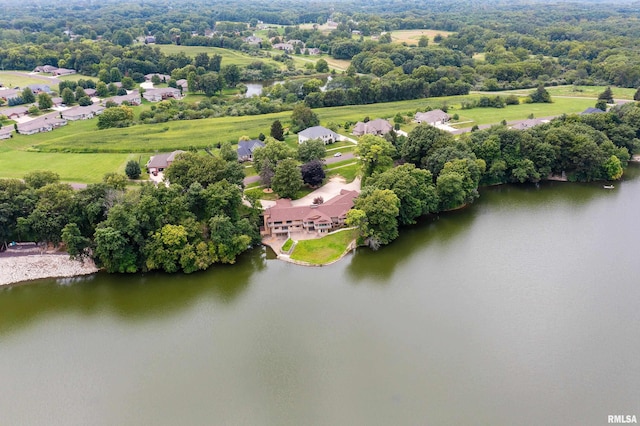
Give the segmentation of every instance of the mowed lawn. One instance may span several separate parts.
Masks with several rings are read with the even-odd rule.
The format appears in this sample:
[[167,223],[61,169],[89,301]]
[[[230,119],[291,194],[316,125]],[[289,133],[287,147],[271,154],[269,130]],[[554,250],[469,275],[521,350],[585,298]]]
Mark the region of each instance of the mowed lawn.
[[[551,86],[545,88],[552,97],[555,96],[586,98],[591,98],[596,99],[605,90],[607,86],[585,86],[563,85],[561,86]],[[634,100],[632,99],[637,89],[616,87],[610,86],[613,94],[614,99]],[[491,92],[493,95],[527,94],[532,92],[532,89],[516,89],[507,91]]]
[[[138,161],[140,154],[78,154],[44,153],[17,151],[0,152],[0,178],[22,178],[28,173],[35,170],[49,170],[58,173],[64,182],[92,183],[101,182],[104,174],[112,172],[123,172],[127,162],[132,159]],[[146,163],[148,156],[142,158],[142,166]]]
[[310,263],[316,265],[321,265],[329,263],[339,259],[341,255],[345,252],[350,243],[357,237],[357,230],[345,230],[318,239],[308,240],[303,240],[298,242],[290,255],[291,259]]
[[280,69],[284,67],[284,64],[271,59],[248,55],[241,52],[223,48],[202,46],[189,46],[167,45],[156,45],[164,53],[168,55],[184,52],[186,56],[193,58],[200,53],[206,53],[210,55],[218,54],[222,57],[221,66],[235,64],[241,66],[246,66],[257,61],[261,61],[275,66]]

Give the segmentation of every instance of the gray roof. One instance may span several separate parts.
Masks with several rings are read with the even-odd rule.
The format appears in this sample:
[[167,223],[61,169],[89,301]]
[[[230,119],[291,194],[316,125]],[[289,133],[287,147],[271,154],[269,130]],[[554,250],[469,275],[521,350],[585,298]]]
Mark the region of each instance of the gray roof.
[[448,121],[450,117],[447,113],[439,109],[426,112],[419,112],[415,114],[415,119],[422,122],[431,123],[435,123],[441,121]]
[[355,126],[353,132],[355,134],[385,134],[392,130],[393,126],[386,120],[382,119],[376,119],[365,123],[363,122],[358,122]]
[[238,156],[240,158],[252,156],[253,152],[255,149],[264,147],[266,145],[262,141],[258,140],[250,140],[246,141],[239,141],[237,150]]
[[169,163],[173,162],[176,156],[180,154],[186,152],[181,150],[177,150],[170,153],[161,153],[151,157],[147,164],[147,167],[164,168],[168,167]]
[[338,135],[330,129],[325,128],[321,126],[316,126],[305,129],[297,134],[310,139],[321,138],[325,136],[329,136],[336,140],[338,139]]
[[528,129],[541,124],[548,122],[548,120],[537,119],[533,118],[535,119],[529,119],[523,120],[509,127],[512,129],[517,130],[523,130]]
[[598,108],[590,107],[581,113],[579,114],[582,115],[597,113],[596,114],[604,113],[604,111]]
[[51,127],[58,127],[67,123],[67,121],[63,119],[59,118],[59,114],[58,112],[50,114],[41,116],[33,120],[23,123],[18,124],[18,130],[21,132],[29,132],[33,130]]

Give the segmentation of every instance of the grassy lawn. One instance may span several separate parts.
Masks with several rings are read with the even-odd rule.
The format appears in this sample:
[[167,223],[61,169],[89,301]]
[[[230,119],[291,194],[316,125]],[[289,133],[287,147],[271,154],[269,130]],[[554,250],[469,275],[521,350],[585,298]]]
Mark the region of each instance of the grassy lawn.
[[429,39],[429,43],[433,43],[434,37],[439,34],[444,37],[446,37],[454,33],[447,31],[436,30],[422,29],[415,29],[413,30],[397,30],[390,32],[392,41],[396,43],[406,43],[410,45],[417,45],[420,38],[425,34]]
[[[574,97],[583,98],[581,97],[595,99],[605,90],[607,86],[584,86],[565,85],[561,86],[551,86],[545,88],[552,97],[557,96]],[[611,86],[612,92],[615,99],[621,99],[632,100],[637,89],[615,87]],[[533,92],[534,89],[517,89],[508,91],[491,92],[497,95],[501,95],[518,94],[527,95]]]
[[[104,174],[111,172],[119,172],[124,173],[124,169],[128,160],[136,160],[140,159],[140,154],[81,154],[43,153],[16,151],[0,152],[0,178],[21,178],[28,173],[35,170],[50,170],[59,174],[62,181],[70,182],[89,183],[101,182]],[[141,161],[144,165],[148,159],[144,156]]]
[[193,58],[200,53],[207,53],[210,55],[217,54],[222,56],[222,65],[228,65],[235,64],[241,66],[245,66],[257,61],[261,61],[272,65],[279,69],[284,67],[283,63],[278,62],[268,58],[253,56],[237,51],[217,47],[197,46],[160,45],[157,45],[163,53],[168,55],[183,52],[189,57]]
[[450,115],[456,113],[460,116],[459,122],[468,122],[459,125],[458,127],[470,127],[476,124],[491,124],[498,123],[504,120],[510,121],[514,120],[525,119],[531,114],[538,118],[564,114],[578,113],[589,107],[593,107],[596,103],[590,99],[578,99],[554,98],[553,103],[547,104],[539,103],[529,104],[511,105],[504,108],[476,108],[469,110],[449,110]]
[[[321,58],[325,60],[328,64],[330,68],[334,68],[338,71],[342,71],[346,70],[352,62],[348,60],[336,59],[328,55],[318,55],[314,56],[298,55],[292,55],[294,61],[298,66],[303,67],[308,63],[315,63]],[[277,53],[281,51],[278,50],[273,50],[273,53]]]
[[316,265],[323,265],[339,259],[342,254],[344,253],[348,246],[357,236],[357,230],[345,230],[317,239],[299,241],[295,247],[290,257],[295,260],[306,262]]
[[293,240],[292,240],[289,238],[283,245],[281,249],[284,252],[290,251],[289,250],[293,244]]
[[20,88],[35,84],[47,84],[53,89],[57,89],[57,83],[53,80],[45,76],[31,75],[26,71],[0,71],[0,81],[6,88],[18,86]]
[[326,173],[327,177],[342,176],[346,181],[348,183],[352,182],[358,175],[360,169],[360,165],[358,161],[354,160],[345,160],[347,161],[331,164],[332,167],[326,169]]
[[[143,164],[149,155],[156,152],[170,152],[177,149],[199,148],[210,147],[218,142],[228,141],[235,144],[242,135],[256,138],[261,133],[268,134],[272,122],[277,119],[288,127],[291,113],[287,112],[254,116],[228,117],[133,126],[128,128],[97,130],[97,120],[83,120],[71,122],[67,125],[54,131],[32,135],[15,135],[12,139],[0,141],[0,177],[22,177],[26,172],[39,169],[50,169],[60,174],[63,180],[78,182],[99,182],[105,172],[122,171],[127,160],[144,153]],[[315,109],[323,125],[332,122],[343,124],[347,121],[357,122],[368,116],[374,118],[389,118],[399,113],[412,116],[415,111],[441,107],[445,103],[451,107],[449,114],[459,113],[461,122],[470,121],[459,126],[468,128],[474,124],[489,124],[527,118],[532,112],[536,118],[569,113],[577,113],[595,104],[594,100],[555,98],[553,104],[523,104],[500,109],[484,108],[461,110],[460,103],[466,99],[477,99],[482,95],[471,95],[445,98],[432,98],[388,103]],[[358,165],[336,168],[346,164],[336,163],[327,172],[331,175],[343,175],[349,182],[355,178]],[[287,143],[293,147],[297,146],[297,135],[287,135]],[[341,142],[328,147],[332,149],[343,146],[348,148],[351,143]],[[149,104],[134,108],[137,115],[141,111],[150,108]],[[409,132],[414,124],[404,124],[401,129]],[[340,147],[339,151],[349,151]]]

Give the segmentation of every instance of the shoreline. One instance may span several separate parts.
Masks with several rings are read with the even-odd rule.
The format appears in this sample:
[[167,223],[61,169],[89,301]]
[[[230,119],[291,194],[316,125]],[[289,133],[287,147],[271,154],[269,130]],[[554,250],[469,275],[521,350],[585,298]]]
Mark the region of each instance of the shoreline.
[[99,271],[91,259],[87,259],[83,262],[78,260],[71,260],[65,252],[59,253],[32,254],[13,256],[4,256],[0,253],[0,287],[12,285],[40,279],[73,277],[93,274]]

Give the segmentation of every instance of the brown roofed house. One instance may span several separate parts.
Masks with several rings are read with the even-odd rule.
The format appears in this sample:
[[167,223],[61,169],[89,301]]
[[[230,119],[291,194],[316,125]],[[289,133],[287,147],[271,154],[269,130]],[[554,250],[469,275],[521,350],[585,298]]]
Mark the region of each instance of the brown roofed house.
[[418,123],[426,123],[434,126],[448,122],[450,120],[450,116],[446,113],[439,109],[426,112],[419,112],[415,114],[414,120]]
[[394,127],[387,120],[381,119],[377,119],[366,122],[358,122],[355,126],[352,133],[353,135],[360,136],[367,134],[375,135],[380,136],[384,135],[391,131]]
[[152,174],[157,175],[158,172],[162,172],[172,164],[177,156],[186,151],[177,150],[170,153],[163,153],[152,156],[146,165],[148,173]]
[[345,222],[347,213],[353,206],[355,198],[359,195],[357,191],[342,190],[339,195],[322,204],[303,206],[293,206],[290,199],[279,199],[274,206],[267,208],[264,212],[264,231],[265,235],[285,236],[292,232],[309,232],[322,234],[343,226]]

